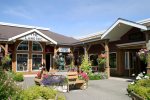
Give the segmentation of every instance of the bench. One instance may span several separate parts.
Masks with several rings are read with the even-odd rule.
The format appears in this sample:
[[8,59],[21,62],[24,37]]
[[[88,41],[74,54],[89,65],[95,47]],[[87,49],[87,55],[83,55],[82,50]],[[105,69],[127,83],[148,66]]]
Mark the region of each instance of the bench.
[[78,78],[78,73],[76,72],[68,72],[67,74],[68,82],[67,89],[69,90],[67,90],[69,93],[70,86],[76,87],[82,89],[82,90],[85,89],[85,85],[87,85],[85,80],[82,80]]

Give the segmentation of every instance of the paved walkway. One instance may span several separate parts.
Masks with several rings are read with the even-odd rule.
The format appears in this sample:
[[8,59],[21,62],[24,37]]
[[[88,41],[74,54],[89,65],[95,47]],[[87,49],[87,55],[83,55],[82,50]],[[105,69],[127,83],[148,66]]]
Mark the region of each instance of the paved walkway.
[[[89,81],[89,85],[88,89],[84,90],[72,90],[68,93],[64,93],[66,97],[67,100],[131,100],[128,96],[126,90],[127,86],[131,80],[127,79],[111,77],[110,79],[102,80],[93,81]],[[23,84],[23,88],[27,88],[31,86],[35,85],[34,82],[34,76],[27,76],[26,75],[25,80]]]
[[90,81],[89,82],[89,86],[87,90],[73,90],[68,93],[65,93],[67,100],[131,100],[128,96],[126,90],[126,88],[129,83],[128,81],[130,81],[129,79],[115,78],[111,78],[107,80]]

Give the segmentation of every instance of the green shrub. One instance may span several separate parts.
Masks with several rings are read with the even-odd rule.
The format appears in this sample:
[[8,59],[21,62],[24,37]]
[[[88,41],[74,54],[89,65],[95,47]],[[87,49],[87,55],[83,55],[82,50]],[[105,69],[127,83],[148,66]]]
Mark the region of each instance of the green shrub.
[[88,59],[89,58],[83,57],[81,65],[81,70],[86,73],[89,74],[92,72],[91,65],[91,64]]
[[21,90],[20,89],[15,83],[12,78],[8,76],[8,74],[1,69],[0,70],[0,100],[8,100],[8,98],[11,98],[13,100],[17,100],[12,98],[16,98],[14,97],[17,96],[20,92]]
[[64,96],[60,95],[59,96],[58,93],[58,92],[52,89],[47,87],[37,86],[33,86],[25,90],[23,90],[20,94],[20,95],[18,99],[21,100],[35,100],[39,99],[44,100],[42,99],[46,100],[51,99],[55,99],[56,95],[57,95],[58,95],[58,96],[58,100],[65,100]]
[[150,100],[150,79],[142,79],[137,81],[133,84],[129,84],[128,87],[128,92],[131,93],[132,91],[137,94],[143,98],[147,99],[145,100]]
[[99,72],[101,73],[91,73],[88,75],[90,80],[94,80],[107,79],[107,74],[103,72]]
[[24,80],[23,75],[23,73],[18,72],[13,74],[13,79],[18,82],[20,82]]

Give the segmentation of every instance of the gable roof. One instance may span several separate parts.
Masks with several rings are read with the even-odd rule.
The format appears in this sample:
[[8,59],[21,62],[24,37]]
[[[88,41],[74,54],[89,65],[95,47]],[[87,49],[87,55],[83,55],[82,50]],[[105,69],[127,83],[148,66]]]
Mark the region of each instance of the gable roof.
[[140,29],[143,30],[147,30],[147,27],[144,25],[142,25],[138,23],[123,19],[119,18],[112,26],[105,31],[101,38],[102,39],[110,39],[110,41],[112,41],[119,40],[121,36],[131,29],[131,28],[135,27]]
[[78,42],[78,40],[74,39],[75,38],[65,36],[57,33],[52,32],[46,29],[40,28],[38,27],[39,28],[35,29],[37,27],[32,27],[28,26],[29,27],[22,27],[24,26],[23,24],[20,28],[17,23],[17,26],[10,24],[12,25],[6,24],[1,24],[0,22],[0,39],[1,41],[5,40],[9,41],[8,40],[10,41],[14,39],[18,38],[24,35],[29,34],[29,33],[34,31],[45,37],[47,39],[53,42],[54,44],[69,45],[75,42]]

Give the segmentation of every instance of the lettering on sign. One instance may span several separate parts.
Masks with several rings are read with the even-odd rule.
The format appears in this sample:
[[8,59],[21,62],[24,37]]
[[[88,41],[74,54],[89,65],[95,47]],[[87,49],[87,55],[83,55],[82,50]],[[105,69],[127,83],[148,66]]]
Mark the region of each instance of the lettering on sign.
[[30,34],[29,34],[25,36],[20,38],[20,40],[24,40],[33,41],[47,41],[47,40],[38,34],[36,33],[32,33]]
[[59,48],[58,52],[59,51],[60,52],[69,53],[70,52],[70,48]]

